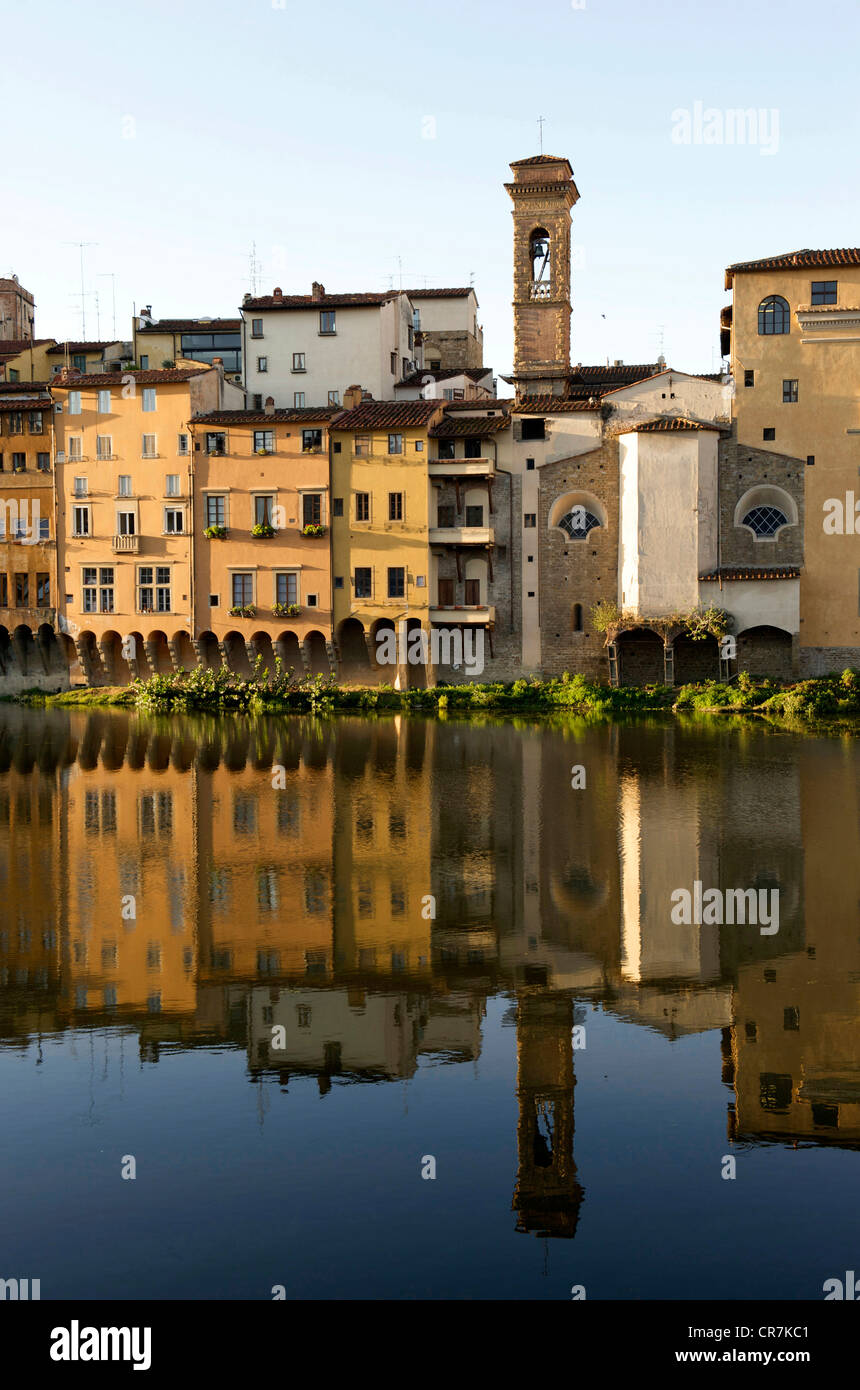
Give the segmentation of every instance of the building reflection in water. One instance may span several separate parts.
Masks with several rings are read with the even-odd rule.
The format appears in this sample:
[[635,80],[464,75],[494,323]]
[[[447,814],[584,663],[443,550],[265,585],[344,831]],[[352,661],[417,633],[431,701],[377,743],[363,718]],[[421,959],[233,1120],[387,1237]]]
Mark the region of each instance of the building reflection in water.
[[[512,1190],[517,1231],[572,1238],[585,1194],[574,1160],[574,1008],[578,999],[674,1041],[719,1029],[731,1140],[860,1145],[858,752],[850,742],[774,738],[761,731],[665,724],[586,728],[574,722],[542,727],[391,719],[152,718],[120,713],[32,712],[9,706],[0,712],[0,1036],[6,1048],[58,1031],[107,1026],[135,1031],[143,1058],[155,1061],[163,1049],[219,1045],[246,1049],[249,1076],[262,1085],[311,1076],[324,1096],[338,1084],[410,1079],[420,1066],[477,1063],[488,998],[507,994],[517,1029],[518,1169]],[[780,932],[672,924],[671,893],[698,880],[713,887],[779,888]],[[571,768],[585,766],[586,788],[572,789]]]

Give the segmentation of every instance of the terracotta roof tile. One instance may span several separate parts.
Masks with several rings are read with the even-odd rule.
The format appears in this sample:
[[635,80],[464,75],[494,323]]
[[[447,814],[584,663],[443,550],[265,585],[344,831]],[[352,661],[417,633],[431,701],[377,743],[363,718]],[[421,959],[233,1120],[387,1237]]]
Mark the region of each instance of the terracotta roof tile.
[[52,338],[41,338],[37,339],[0,340],[0,355],[6,356],[19,354],[32,348],[37,348],[56,341]]
[[269,415],[264,411],[213,411],[192,416],[191,424],[223,425],[244,425],[253,426],[289,423],[326,423],[342,412],[340,407],[313,407],[300,409],[277,409]]
[[401,428],[425,426],[432,416],[441,410],[443,402],[418,400],[397,402],[364,402],[349,411],[344,411],[333,424],[333,429],[350,431],[357,430],[388,429],[397,430]]
[[181,383],[195,378],[212,369],[201,364],[200,368],[185,368],[119,371],[115,372],[87,373],[76,373],[72,371],[61,379],[59,373],[52,383],[52,389],[77,389],[81,387],[105,387],[124,384],[131,377],[137,385],[155,385]]
[[741,272],[760,272],[784,270],[807,269],[860,265],[860,248],[815,249],[805,248],[801,250],[755,260],[734,263],[726,269],[726,289],[731,288],[733,274]]
[[0,412],[7,412],[37,410],[50,410],[52,403],[51,398],[46,395],[32,394],[14,398],[6,397],[0,400]]
[[527,414],[538,414],[542,415],[592,411],[598,408],[598,392],[594,396],[576,399],[548,394],[520,396],[513,406],[513,413],[518,415]]
[[241,318],[231,319],[165,319],[156,321],[137,329],[138,335],[150,333],[199,332],[237,332],[241,330],[242,322]]
[[484,367],[478,368],[455,367],[444,369],[434,369],[426,368],[418,370],[399,381],[396,385],[409,387],[426,384],[431,381],[440,382],[459,376],[463,376],[477,384],[482,378],[492,376],[492,369]]
[[460,415],[454,418],[447,417],[429,429],[429,434],[435,437],[481,437],[499,432],[509,427],[511,418],[506,414],[487,417],[472,417]]
[[54,347],[48,349],[48,355],[64,355],[68,353],[91,353],[104,350],[105,348],[118,345],[122,340],[117,340],[73,342],[56,343]]
[[712,571],[699,575],[699,582],[715,582],[721,579],[733,581],[754,580],[770,580],[793,579],[800,577],[800,567],[792,566],[771,567],[731,566],[722,566]]
[[458,298],[465,297],[474,292],[474,287],[453,287],[451,288],[436,288],[408,289],[403,291],[411,298]]
[[318,298],[308,295],[259,296],[246,300],[241,307],[245,310],[261,309],[266,310],[332,309],[371,306],[378,306],[396,297],[399,291],[334,294],[324,294]]
[[488,410],[511,409],[514,404],[513,398],[485,398],[459,401],[444,402],[446,414],[451,411],[472,410]]
[[665,416],[641,423],[619,423],[617,431],[621,433],[640,432],[649,432],[662,433],[708,431],[718,433],[722,432],[722,426],[714,423],[698,421],[679,416]]
[[0,393],[17,393],[37,391],[47,391],[51,383],[45,382],[35,382],[21,381],[15,382],[0,380]]

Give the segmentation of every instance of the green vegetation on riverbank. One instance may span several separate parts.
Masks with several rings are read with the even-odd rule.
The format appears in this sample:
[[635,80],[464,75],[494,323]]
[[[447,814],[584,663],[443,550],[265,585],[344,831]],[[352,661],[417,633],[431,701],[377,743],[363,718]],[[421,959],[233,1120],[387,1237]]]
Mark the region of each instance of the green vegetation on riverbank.
[[272,680],[261,666],[250,678],[226,671],[197,668],[190,673],[159,675],[125,688],[76,690],[52,697],[33,692],[20,698],[31,704],[89,706],[117,705],[159,712],[170,710],[292,712],[355,711],[409,711],[436,713],[494,710],[499,712],[567,710],[590,717],[613,718],[657,711],[751,714],[789,723],[851,722],[860,719],[860,672],[852,669],[784,686],[742,672],[731,683],[709,682],[677,688],[658,686],[612,688],[592,682],[579,675],[543,681],[522,679],[514,682],[399,690],[385,684],[376,688],[343,687],[323,676],[296,678],[293,672],[278,670]]

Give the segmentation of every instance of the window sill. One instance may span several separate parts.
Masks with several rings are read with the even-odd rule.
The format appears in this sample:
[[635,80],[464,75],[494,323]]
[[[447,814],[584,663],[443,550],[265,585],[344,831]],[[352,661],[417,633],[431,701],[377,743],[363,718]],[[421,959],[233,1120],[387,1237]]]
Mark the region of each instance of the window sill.
[[318,330],[318,336],[331,337],[337,336],[337,331],[328,331]]

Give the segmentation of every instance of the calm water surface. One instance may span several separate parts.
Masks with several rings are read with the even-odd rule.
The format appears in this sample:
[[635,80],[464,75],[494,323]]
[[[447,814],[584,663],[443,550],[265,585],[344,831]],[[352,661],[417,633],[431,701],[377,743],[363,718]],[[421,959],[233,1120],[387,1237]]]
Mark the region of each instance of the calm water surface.
[[[271,1298],[274,1285],[299,1298],[558,1298],[584,1284],[588,1298],[821,1298],[823,1281],[860,1266],[860,852],[859,744],[731,726],[423,722],[419,719],[169,719],[0,707],[0,1147],[3,1278],[41,1278],[42,1297]],[[672,892],[710,887],[779,890],[779,931],[672,923]],[[736,1158],[737,1178],[724,1180],[725,1155]],[[585,787],[572,788],[571,768],[585,769]]]

